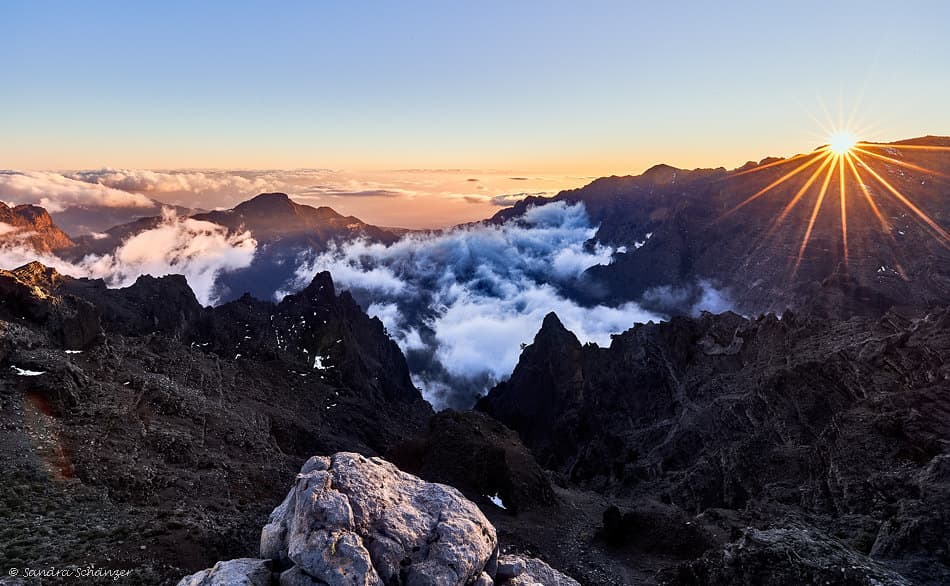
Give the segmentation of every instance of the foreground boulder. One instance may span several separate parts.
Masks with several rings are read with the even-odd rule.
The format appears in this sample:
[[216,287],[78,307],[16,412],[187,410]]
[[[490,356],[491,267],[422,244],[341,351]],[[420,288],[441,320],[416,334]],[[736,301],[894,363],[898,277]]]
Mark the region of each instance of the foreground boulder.
[[212,568],[200,571],[181,580],[180,586],[211,586],[216,585],[249,586],[267,586],[272,583],[272,576],[271,563],[267,560],[263,560],[252,558],[240,558],[216,563]]
[[261,535],[261,559],[230,560],[182,579],[178,586],[207,586],[220,584],[343,585],[380,585],[384,584],[435,585],[550,584],[572,586],[578,583],[537,560],[504,555],[499,565],[497,533],[478,508],[453,487],[424,481],[379,458],[369,458],[353,453],[338,453],[329,457],[312,457],[304,465],[287,497],[273,512]]

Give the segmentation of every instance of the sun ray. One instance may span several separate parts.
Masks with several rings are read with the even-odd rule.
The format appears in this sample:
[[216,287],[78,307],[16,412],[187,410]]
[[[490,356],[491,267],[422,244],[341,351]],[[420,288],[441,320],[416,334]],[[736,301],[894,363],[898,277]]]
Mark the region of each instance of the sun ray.
[[946,178],[950,177],[946,174],[917,165],[903,161],[867,150],[863,148],[864,143],[860,143],[853,148],[853,149],[869,156],[900,166],[910,169],[929,174]]
[[796,194],[786,205],[769,230],[769,234],[773,233],[797,204],[800,199],[804,196],[821,173],[832,161],[833,156],[829,153],[823,157],[824,163],[818,167]]
[[[896,257],[899,249],[896,239],[894,238],[891,226],[878,207],[852,159],[849,157],[847,161],[858,185],[871,209],[881,226],[882,231],[891,242]],[[906,274],[900,262],[895,258],[895,266],[902,278],[907,279]]]
[[[823,202],[834,174],[834,170],[838,159],[840,159],[842,155],[831,156],[823,167],[828,166],[828,167],[811,214],[809,220],[807,227],[800,246],[792,274],[796,273],[799,267],[806,249],[818,215]],[[828,165],[829,161],[832,164]]]
[[876,143],[862,143],[862,146],[871,148],[890,149],[903,149],[914,150],[937,151],[935,152],[944,151],[950,151],[950,146],[938,146],[916,145],[883,144]]
[[845,267],[847,268],[849,261],[848,232],[847,225],[847,212],[846,191],[845,170],[844,166],[845,160],[851,156],[849,155],[838,156],[839,192],[839,198],[841,225],[843,256]]
[[746,199],[722,215],[721,219],[729,216],[741,208],[747,205],[765,194],[779,185],[790,179],[802,171],[819,161],[828,156],[827,153],[823,154],[819,153],[808,153],[814,157],[790,171]]
[[946,248],[950,248],[950,235],[922,210],[912,202],[884,178],[870,167],[866,162],[856,157],[858,161],[881,185],[925,223],[939,236],[938,241]]

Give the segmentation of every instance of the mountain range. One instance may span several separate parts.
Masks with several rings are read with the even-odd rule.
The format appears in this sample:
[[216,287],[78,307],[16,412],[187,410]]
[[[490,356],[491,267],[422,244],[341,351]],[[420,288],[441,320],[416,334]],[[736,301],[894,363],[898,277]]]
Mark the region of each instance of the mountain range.
[[[112,289],[101,279],[71,277],[37,262],[0,272],[0,450],[7,456],[0,491],[6,527],[0,534],[3,562],[13,567],[71,563],[136,568],[132,583],[168,583],[227,558],[266,558],[265,581],[288,561],[268,555],[260,531],[285,514],[286,487],[321,465],[309,458],[347,451],[380,457],[423,480],[452,485],[484,513],[506,554],[539,559],[583,584],[940,584],[950,582],[950,394],[950,255],[939,228],[950,224],[948,138],[929,137],[874,147],[883,158],[866,156],[856,174],[831,175],[823,201],[823,175],[808,184],[811,168],[779,181],[812,155],[750,163],[738,169],[681,170],[659,165],[636,177],[608,177],[551,198],[529,198],[485,221],[485,227],[518,223],[540,206],[582,203],[595,228],[586,249],[611,251],[608,259],[556,287],[578,305],[612,307],[633,301],[664,319],[629,325],[604,344],[583,343],[554,311],[546,316],[512,371],[467,410],[434,411],[412,380],[411,364],[381,321],[324,271],[279,301],[273,297],[296,272],[296,257],[357,238],[389,246],[402,236],[326,209],[300,205],[284,194],[264,194],[227,210],[189,215],[232,234],[248,232],[258,246],[251,264],[216,275],[223,302],[203,307],[182,275],[141,276],[130,286]],[[113,252],[129,238],[170,220],[158,216],[111,228],[104,237],[67,237],[39,207],[0,207],[1,241],[74,260]],[[400,576],[373,546],[366,547],[379,575]],[[695,310],[712,290],[729,309],[712,313]],[[491,559],[482,562],[490,584],[507,581]],[[365,544],[381,537],[361,527]],[[421,563],[412,552],[403,574]],[[335,564],[357,563],[356,554]]]

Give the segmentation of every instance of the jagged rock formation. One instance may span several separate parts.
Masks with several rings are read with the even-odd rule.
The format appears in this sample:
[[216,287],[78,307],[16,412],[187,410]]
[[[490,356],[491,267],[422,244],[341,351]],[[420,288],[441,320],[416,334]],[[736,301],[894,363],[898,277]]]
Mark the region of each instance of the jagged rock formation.
[[329,457],[315,456],[306,462],[284,501],[274,510],[261,534],[261,560],[231,560],[182,579],[178,586],[190,586],[239,583],[261,585],[279,581],[280,585],[380,585],[387,584],[464,586],[521,585],[576,586],[577,582],[538,560],[514,556],[499,556],[495,530],[478,508],[452,487],[423,481],[378,458],[367,458],[355,453],[339,453]]
[[[863,581],[891,572],[915,583],[940,583],[950,578],[944,537],[950,533],[950,482],[947,449],[950,438],[950,308],[907,315],[891,313],[881,319],[824,320],[771,315],[752,320],[729,313],[640,325],[614,338],[609,348],[580,344],[552,313],[526,350],[509,381],[496,386],[478,406],[516,430],[544,466],[560,473],[563,482],[595,489],[616,499],[659,498],[721,538],[726,550],[690,567],[696,583],[756,583],[756,572],[716,566],[738,558],[739,567],[773,567],[776,585],[825,576],[802,568],[821,564],[821,559],[846,561]],[[810,535],[809,548],[824,552],[789,561],[786,572],[766,560]],[[744,534],[751,545],[724,545]]]
[[[0,507],[7,529],[0,534],[1,561],[10,566],[75,563],[135,567],[142,583],[157,583],[207,565],[208,560],[257,554],[257,533],[267,514],[285,493],[286,482],[310,454],[349,450],[379,455],[419,432],[431,411],[411,382],[405,360],[378,320],[368,318],[347,294],[337,295],[328,274],[319,275],[307,289],[277,304],[246,298],[215,308],[201,308],[181,277],[143,278],[127,289],[107,289],[102,282],[71,279],[36,263],[0,274],[0,448],[7,461],[0,478]],[[38,513],[52,519],[50,532],[36,531]]]
[[52,219],[44,208],[33,205],[19,205],[11,207],[0,201],[0,244],[26,245],[41,253],[48,253],[70,247],[74,244],[67,234],[54,224]]

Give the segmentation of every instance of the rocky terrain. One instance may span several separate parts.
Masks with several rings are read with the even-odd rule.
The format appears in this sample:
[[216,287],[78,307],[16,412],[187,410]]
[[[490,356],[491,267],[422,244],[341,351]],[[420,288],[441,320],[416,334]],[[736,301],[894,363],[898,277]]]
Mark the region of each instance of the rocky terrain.
[[351,450],[378,455],[420,430],[431,410],[411,383],[403,357],[377,320],[370,320],[347,294],[337,295],[329,275],[319,275],[309,288],[276,304],[246,298],[212,309],[201,307],[181,277],[143,278],[127,289],[109,290],[101,282],[70,279],[36,263],[14,271],[0,271],[0,446],[5,458],[0,498],[5,523],[0,538],[3,565],[14,567],[75,564],[135,568],[131,583],[168,583],[219,558],[256,554],[257,532],[302,461],[312,454]]
[[478,407],[517,431],[543,467],[554,471],[562,485],[584,487],[628,503],[604,514],[605,532],[616,543],[633,549],[654,522],[642,511],[658,501],[682,517],[680,552],[692,550],[697,559],[668,567],[657,574],[661,582],[694,584],[899,583],[941,584],[950,580],[946,538],[950,531],[950,482],[947,447],[950,443],[950,308],[839,321],[798,317],[791,312],[751,319],[728,313],[639,325],[615,338],[608,348],[581,344],[551,313],[511,376],[480,401]]
[[[222,275],[229,302],[203,308],[182,276],[141,277],[130,287],[110,290],[102,281],[70,278],[36,262],[0,274],[0,450],[7,464],[0,474],[0,566],[29,567],[71,564],[132,569],[127,584],[196,584],[576,584],[924,584],[950,583],[950,252],[940,234],[877,183],[844,180],[853,197],[846,250],[835,196],[821,209],[802,175],[737,208],[796,166],[797,159],[754,162],[741,168],[686,171],[660,165],[637,177],[609,177],[549,199],[530,198],[492,219],[502,223],[548,201],[582,202],[599,229],[590,243],[620,247],[611,264],[596,266],[558,292],[578,303],[636,302],[671,319],[635,325],[603,347],[582,343],[550,313],[508,380],[496,385],[471,411],[433,412],[413,384],[405,357],[385,329],[325,272],[296,294],[268,302],[295,269],[297,257],[353,236],[389,243],[399,235],[323,208],[301,206],[282,194],[263,194],[230,210],[196,214],[193,218],[253,234],[259,246],[251,267]],[[930,137],[890,145],[869,167],[906,192],[941,226],[949,225],[946,155],[905,147],[950,146],[950,139]],[[35,206],[0,207],[0,237],[73,258],[112,250],[127,237],[164,221],[146,217],[74,243]],[[696,314],[695,302],[713,288],[724,295],[736,312]],[[816,214],[809,245],[798,262],[804,226]],[[797,192],[803,200],[778,226],[775,221]],[[862,184],[880,207],[880,219],[863,203]]]

